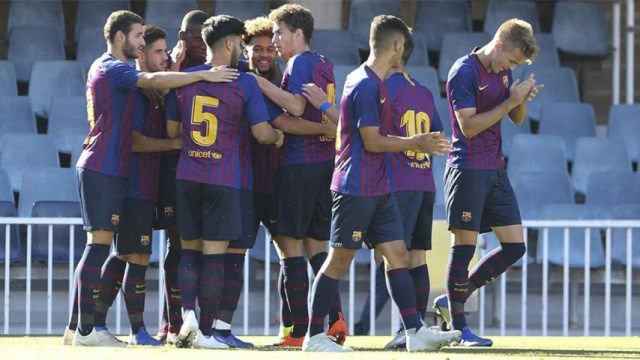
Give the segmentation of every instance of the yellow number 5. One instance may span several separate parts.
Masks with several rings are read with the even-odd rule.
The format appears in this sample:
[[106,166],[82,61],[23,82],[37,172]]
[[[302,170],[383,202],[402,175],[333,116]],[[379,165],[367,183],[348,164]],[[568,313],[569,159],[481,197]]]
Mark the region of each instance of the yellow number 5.
[[217,141],[218,119],[213,113],[203,111],[205,106],[215,108],[219,106],[219,101],[217,98],[205,96],[195,96],[193,100],[191,125],[196,125],[205,124],[204,135],[201,129],[193,130],[191,132],[191,138],[197,145],[205,147],[211,146]]

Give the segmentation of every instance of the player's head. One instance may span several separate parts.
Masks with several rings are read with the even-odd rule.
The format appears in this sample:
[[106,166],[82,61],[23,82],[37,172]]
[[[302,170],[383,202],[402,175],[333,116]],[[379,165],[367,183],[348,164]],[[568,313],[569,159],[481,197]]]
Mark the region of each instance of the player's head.
[[490,67],[493,72],[498,72],[514,68],[519,65],[526,63],[530,63],[535,57],[539,50],[536,40],[534,36],[532,26],[526,21],[514,18],[506,21],[499,27],[494,36],[493,41],[493,52]]
[[196,64],[203,64],[206,60],[206,46],[201,35],[203,25],[209,16],[204,11],[198,10],[192,10],[183,17],[179,33],[179,39],[185,41],[186,55],[188,59],[187,63]]
[[116,51],[122,51],[123,55],[128,59],[135,59],[144,47],[144,20],[138,15],[130,11],[123,10],[114,12],[108,17],[103,30],[105,38],[110,48]]
[[313,35],[314,25],[314,20],[310,10],[298,4],[285,4],[271,11],[269,18],[273,23],[273,41],[280,55],[286,60],[303,51],[309,44]]
[[401,64],[403,67],[406,66],[411,56],[415,46],[414,39],[412,33],[410,32],[405,38],[404,50],[401,59]]
[[144,35],[145,45],[144,49],[141,53],[137,60],[142,70],[146,72],[152,72],[165,71],[168,66],[168,62],[166,36],[166,32],[162,29],[156,26],[148,25],[145,29]]
[[405,44],[407,40],[411,35],[411,31],[404,21],[397,17],[390,15],[379,15],[374,18],[371,24],[369,42],[372,54],[378,57],[387,57],[393,67],[402,63],[404,52],[405,54]]
[[246,47],[247,55],[251,69],[255,69],[258,73],[263,74],[269,73],[273,69],[276,56],[276,48],[272,41],[273,33],[271,20],[265,17],[260,17],[245,21],[245,26],[246,32],[244,36],[244,40]]
[[225,63],[233,67],[237,67],[240,58],[242,54],[242,38],[245,33],[244,23],[237,18],[226,15],[219,15],[209,18],[204,24],[202,30],[202,36],[208,48],[212,59],[220,58]]

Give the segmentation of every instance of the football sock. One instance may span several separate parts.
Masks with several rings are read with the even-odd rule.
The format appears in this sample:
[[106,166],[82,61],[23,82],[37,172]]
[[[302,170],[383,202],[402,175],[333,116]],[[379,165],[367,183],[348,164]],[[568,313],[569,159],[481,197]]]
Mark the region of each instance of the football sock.
[[164,262],[165,288],[166,304],[164,310],[164,317],[168,322],[170,326],[170,331],[175,332],[179,329],[182,323],[181,310],[181,296],[180,287],[178,283],[178,270],[180,262],[180,249],[179,245],[174,245],[175,242],[171,242]]
[[178,274],[181,297],[182,307],[187,310],[195,310],[195,306],[198,289],[202,254],[198,251],[184,249],[181,254]]
[[80,310],[78,331],[84,336],[90,334],[93,329],[95,312],[95,299],[99,298],[100,275],[102,266],[109,255],[110,245],[94,244],[87,244],[82,257],[78,265],[79,281],[80,295],[79,306]]
[[388,290],[393,300],[396,304],[399,310],[404,328],[408,330],[413,329],[419,329],[421,326],[416,310],[416,296],[412,278],[407,268],[399,268],[386,271],[387,277],[387,282]]
[[213,323],[220,300],[224,284],[225,274],[225,254],[210,254],[208,255],[202,255],[202,264],[198,292],[198,300],[200,308],[200,314],[199,325],[200,331],[208,337],[211,333]]
[[[330,306],[329,313],[329,324],[332,324],[339,319],[339,315],[342,311],[342,307],[340,295],[339,291],[337,291],[335,300],[333,302]],[[327,252],[320,252],[311,258],[309,261],[313,269],[315,276],[319,273],[322,266],[326,260],[328,255]]]
[[224,256],[224,275],[225,273],[223,290],[218,308],[216,319],[221,322],[231,324],[235,310],[236,310],[242,289],[243,285],[243,269],[245,258],[245,254],[227,253]]
[[123,283],[124,297],[126,305],[132,333],[136,334],[140,328],[144,327],[144,321],[143,319],[145,303],[146,289],[145,277],[147,266],[130,263],[128,263]]
[[324,322],[325,318],[328,314],[331,302],[335,297],[338,290],[338,280],[328,277],[322,273],[315,278],[312,293],[312,307],[309,324],[309,336],[313,336],[318,334],[324,332]]
[[96,300],[95,311],[95,317],[94,326],[106,326],[106,319],[107,313],[122,286],[125,270],[127,263],[119,259],[115,254],[111,254],[102,267],[102,273],[100,281],[100,297]]
[[474,291],[479,288],[488,284],[498,277],[525,254],[526,250],[524,243],[501,243],[501,247],[494,249],[485,256],[474,270],[469,275],[469,288],[467,298]]
[[293,257],[284,259],[285,264],[284,269],[285,276],[284,283],[288,300],[292,315],[292,320],[294,327],[291,336],[298,338],[304,336],[307,330],[308,324],[308,286],[307,263],[304,257]]
[[293,325],[291,312],[286,293],[286,289],[284,283],[285,276],[284,273],[284,260],[280,260],[280,268],[278,280],[278,290],[280,294],[281,301],[280,305],[281,305],[280,311],[282,326],[289,327]]
[[413,280],[414,285],[416,294],[416,309],[420,319],[424,320],[426,314],[426,310],[429,300],[430,285],[428,268],[426,264],[410,269],[409,272]]
[[454,329],[460,330],[467,325],[464,310],[464,304],[467,298],[467,294],[469,285],[468,272],[468,267],[475,251],[475,245],[454,245],[451,249],[450,260],[447,279],[447,287],[450,309],[449,309],[452,319]]

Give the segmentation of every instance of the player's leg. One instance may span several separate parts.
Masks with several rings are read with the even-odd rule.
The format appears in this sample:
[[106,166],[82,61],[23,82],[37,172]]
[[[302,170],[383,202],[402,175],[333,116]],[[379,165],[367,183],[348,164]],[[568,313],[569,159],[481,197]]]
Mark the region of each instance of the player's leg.
[[424,320],[426,313],[426,309],[429,303],[430,283],[429,272],[426,259],[428,252],[432,247],[432,237],[433,209],[435,201],[435,192],[423,192],[422,199],[415,227],[411,236],[411,244],[409,256],[409,270],[413,280],[416,291],[416,305],[419,316]]
[[182,324],[181,307],[181,296],[180,287],[178,281],[178,270],[180,262],[181,246],[179,236],[175,225],[169,227],[165,230],[168,238],[166,255],[164,260],[165,286],[165,304],[163,312],[163,319],[168,323],[166,337],[167,343],[175,343],[175,337],[179,330]]
[[126,262],[119,258],[117,254],[112,253],[106,261],[102,268],[100,283],[100,289],[99,296],[96,300],[96,306],[94,326],[99,329],[106,329],[106,319],[108,311],[112,305],[118,293],[122,287],[126,266]]

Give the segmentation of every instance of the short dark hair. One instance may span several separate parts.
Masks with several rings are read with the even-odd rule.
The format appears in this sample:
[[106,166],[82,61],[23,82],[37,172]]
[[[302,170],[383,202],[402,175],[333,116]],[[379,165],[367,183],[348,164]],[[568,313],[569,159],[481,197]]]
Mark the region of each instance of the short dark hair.
[[153,25],[147,25],[145,29],[144,35],[144,39],[147,47],[151,45],[158,40],[162,39],[166,39],[167,35],[165,31],[161,28]]
[[284,22],[292,32],[298,29],[301,29],[305,38],[306,43],[310,43],[314,29],[314,20],[310,10],[298,4],[285,4],[271,11],[268,18],[275,23]]
[[144,25],[144,21],[142,17],[130,11],[126,10],[120,10],[112,13],[107,19],[103,30],[105,39],[110,42],[113,42],[115,36],[118,31],[121,31],[127,36],[133,24],[139,24]]
[[202,32],[203,37],[208,47],[213,48],[218,41],[228,36],[233,35],[244,36],[245,32],[244,23],[238,18],[227,15],[219,15],[208,18],[203,25]]
[[412,33],[410,32],[405,38],[404,53],[403,51],[402,60],[402,64],[406,66],[411,56],[414,49],[415,45]]
[[389,44],[389,40],[393,34],[398,34],[403,35],[406,40],[410,35],[410,29],[403,20],[395,16],[389,15],[379,15],[374,17],[371,24],[370,33],[370,44],[374,50],[380,50],[386,48]]
[[192,26],[202,26],[209,16],[206,12],[199,10],[190,10],[183,18],[181,24],[180,30],[185,31],[189,30]]

